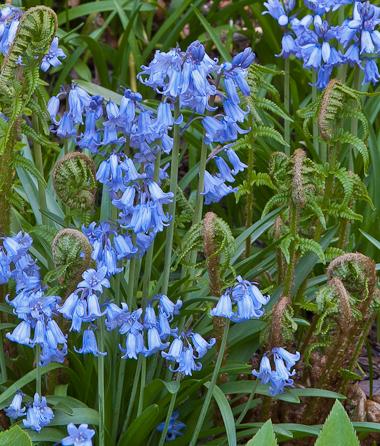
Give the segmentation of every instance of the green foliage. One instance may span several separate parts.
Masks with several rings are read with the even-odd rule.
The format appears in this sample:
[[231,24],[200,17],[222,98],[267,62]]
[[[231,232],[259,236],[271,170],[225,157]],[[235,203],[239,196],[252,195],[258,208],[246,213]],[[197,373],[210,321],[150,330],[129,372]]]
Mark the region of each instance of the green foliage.
[[321,431],[315,444],[317,446],[328,446],[332,445],[341,446],[359,446],[359,442],[354,429],[348,417],[348,416],[341,403],[337,399]]
[[271,420],[268,420],[259,430],[252,440],[251,440],[245,445],[248,446],[276,446],[278,445]]
[[12,445],[23,446],[32,446],[32,441],[28,434],[17,425],[16,425],[6,431],[0,433],[0,446],[8,446]]
[[[321,430],[315,443],[316,446],[359,446],[359,442],[352,424],[350,421],[348,416],[341,403],[337,399],[332,409]],[[278,446],[273,425],[269,419],[259,430],[255,436],[245,446]]]

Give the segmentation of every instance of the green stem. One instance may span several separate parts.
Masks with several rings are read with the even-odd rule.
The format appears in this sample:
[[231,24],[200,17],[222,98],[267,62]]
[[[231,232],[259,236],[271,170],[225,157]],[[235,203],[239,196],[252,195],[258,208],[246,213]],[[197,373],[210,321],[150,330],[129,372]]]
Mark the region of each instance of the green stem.
[[[314,118],[313,121],[313,147],[314,151],[318,154],[319,157],[321,157],[321,154],[319,150],[319,137],[318,124],[316,118]],[[317,87],[314,85],[313,84],[312,89],[312,98],[313,102],[316,101],[317,97]],[[317,80],[317,76],[316,72],[313,71],[312,78],[312,82],[315,84]]]
[[[161,435],[158,446],[162,446],[164,445],[169,426],[170,420],[172,416],[174,409],[178,392],[174,392],[171,397],[165,422],[164,428]],[[176,382],[179,382],[181,378],[180,379],[180,374],[177,374],[176,378]]]
[[[290,62],[288,57],[284,61],[284,69],[285,73],[284,80],[284,106],[285,110],[288,115],[290,114]],[[290,132],[290,121],[285,119],[284,126],[284,138],[288,146],[285,146],[285,153],[289,156],[291,152],[290,141],[291,143]]]
[[1,380],[1,384],[4,384],[7,380],[7,373],[5,357],[4,352],[4,345],[2,336],[0,333],[0,362]]
[[135,280],[136,262],[136,258],[134,257],[130,260],[129,269],[129,276],[127,290],[127,304],[130,311],[132,309],[134,301],[134,284]]
[[138,418],[141,414],[143,410],[144,406],[144,394],[146,379],[146,358],[142,356],[141,371],[140,392],[139,397],[137,413]]
[[137,392],[137,388],[139,381],[143,357],[139,354],[138,358],[135,374],[132,386],[131,394],[128,406],[127,413],[123,426],[122,432],[125,432],[128,426],[130,418],[132,414],[132,409],[133,409],[136,396]]
[[289,250],[289,262],[287,268],[283,292],[283,295],[291,298],[291,294],[292,290],[294,274],[296,259],[296,243],[295,238],[297,237],[298,217],[298,212],[294,204],[290,204],[290,232],[292,239]]
[[236,425],[240,425],[249,409],[252,401],[256,392],[259,380],[257,379],[256,379],[253,385],[253,387],[248,399],[241,413],[236,422]]
[[39,366],[40,361],[41,349],[40,345],[37,344],[35,350],[36,373],[36,394],[37,392],[41,398],[42,388],[42,382],[40,364]]
[[[44,224],[46,224],[46,215],[43,211],[47,210],[45,191],[44,184],[38,179],[38,191],[39,207],[41,212],[42,222]],[[44,176],[44,172],[41,145],[36,142],[34,142],[33,146],[33,150],[34,160],[36,167],[40,173],[43,178]],[[33,116],[32,120],[35,131],[39,134],[39,124],[37,116]]]
[[[169,207],[169,212],[172,217],[170,224],[166,232],[166,240],[162,288],[162,293],[167,295],[168,289],[172,257],[173,243],[175,223],[176,197],[178,182],[179,155],[180,151],[180,129],[179,125],[174,125],[173,136],[173,144],[171,160],[170,186],[170,190],[173,194],[173,200]],[[178,100],[175,105],[174,115],[174,119],[177,120],[180,113]]]
[[211,400],[213,393],[219,374],[222,363],[227,342],[230,321],[226,319],[224,329],[223,335],[220,347],[211,380],[209,384],[208,388],[201,411],[189,446],[196,446],[198,438],[208,411]]
[[[249,135],[250,145],[248,150],[247,171],[247,178],[249,186],[249,191],[246,202],[246,218],[245,225],[247,229],[252,225],[253,221],[253,207],[254,203],[253,192],[253,182],[254,156],[254,138],[252,130]],[[251,235],[246,240],[245,253],[245,257],[248,258],[251,253]],[[251,114],[251,130],[254,125],[254,120]]]
[[[98,400],[99,422],[99,446],[106,446],[105,439],[105,378],[104,373],[105,363],[103,355],[98,355]],[[99,339],[98,341],[99,349],[102,353],[104,350],[104,326],[103,322],[100,318],[98,322],[99,334]]]
[[[144,299],[148,298],[150,287],[150,282],[152,269],[154,249],[154,239],[145,257],[145,265],[143,281],[143,305],[144,303]],[[154,181],[158,181],[160,168],[161,157],[161,153],[158,153],[155,161],[154,176]]]

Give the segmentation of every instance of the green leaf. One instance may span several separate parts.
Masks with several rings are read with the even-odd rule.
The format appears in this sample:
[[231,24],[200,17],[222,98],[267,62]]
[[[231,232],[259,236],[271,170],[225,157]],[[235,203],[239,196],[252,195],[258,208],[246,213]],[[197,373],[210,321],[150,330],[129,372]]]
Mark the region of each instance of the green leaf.
[[168,381],[160,380],[163,383],[167,390],[170,394],[174,394],[177,393],[180,387],[180,382],[176,381],[166,382]]
[[219,37],[211,25],[206,19],[199,11],[197,8],[193,7],[192,8],[200,22],[207,32],[214,43],[220,54],[226,62],[227,61],[231,58],[230,57]]
[[[213,391],[213,395],[217,403],[222,416],[226,431],[228,443],[229,446],[236,446],[237,442],[234,417],[231,408],[227,399],[222,390],[216,385]],[[204,384],[208,389],[210,382]]]
[[[0,395],[0,407],[8,398],[12,397],[15,392],[36,379],[37,373],[37,369],[33,369],[33,370],[29,372],[10,386],[9,388]],[[64,367],[60,364],[56,364],[52,363],[47,366],[39,368],[39,372],[41,376],[49,372],[59,368]]]
[[360,445],[353,426],[351,423],[347,414],[341,403],[337,399],[327,419],[315,444],[315,446],[360,446]]
[[278,443],[277,443],[273,428],[273,426],[271,420],[268,420],[260,429],[254,437],[254,438],[249,441],[246,446],[277,446]]
[[300,388],[296,388],[294,389],[290,389],[289,392],[299,397],[313,397],[330,398],[342,400],[346,399],[346,396],[342,394],[335,392],[323,389],[311,388],[306,388],[304,389]]
[[29,435],[24,431],[17,425],[15,425],[10,429],[4,432],[0,433],[0,446],[8,446],[12,445],[23,446],[32,446],[32,441]]
[[380,250],[380,241],[371,236],[371,235],[360,229],[359,230],[367,240],[369,240],[376,248]]
[[146,441],[150,434],[152,429],[156,426],[159,420],[159,407],[157,404],[153,404],[145,409],[139,417],[135,419],[121,437],[118,443],[118,446],[129,446],[133,444],[135,446],[139,446],[147,443]]

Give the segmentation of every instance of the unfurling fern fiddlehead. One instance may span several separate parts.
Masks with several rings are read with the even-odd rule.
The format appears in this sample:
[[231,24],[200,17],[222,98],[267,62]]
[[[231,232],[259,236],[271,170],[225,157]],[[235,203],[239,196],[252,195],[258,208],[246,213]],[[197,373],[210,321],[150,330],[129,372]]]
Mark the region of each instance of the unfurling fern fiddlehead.
[[43,57],[48,51],[57,29],[57,19],[55,14],[50,8],[39,6],[28,10],[22,15],[15,38],[8,54],[4,59],[0,71],[0,100],[1,110],[5,117],[0,123],[0,233],[8,233],[9,225],[9,216],[10,206],[9,201],[11,194],[14,174],[13,165],[13,159],[16,147],[20,137],[23,113],[37,87],[39,79],[39,68]]
[[87,211],[92,209],[95,203],[96,191],[96,170],[94,162],[91,158],[80,152],[71,152],[58,161],[55,166],[52,174],[54,187],[58,197],[69,209]]
[[59,278],[60,285],[64,286],[66,296],[70,294],[76,287],[81,278],[83,272],[91,266],[91,258],[92,248],[86,236],[81,232],[77,230],[69,228],[58,231],[52,243],[52,250],[53,258]]
[[[321,291],[317,299],[319,309],[315,317],[321,320],[313,337],[309,343],[309,351],[316,342],[318,351],[311,359],[311,370],[319,370],[311,374],[312,387],[327,388],[346,393],[348,384],[352,378],[358,358],[374,317],[378,298],[378,294],[375,264],[371,259],[359,253],[348,253],[334,259],[330,264],[327,270],[328,283]],[[306,419],[310,422],[316,422],[320,421],[317,417],[323,418],[329,408],[324,399],[313,399],[306,412]]]

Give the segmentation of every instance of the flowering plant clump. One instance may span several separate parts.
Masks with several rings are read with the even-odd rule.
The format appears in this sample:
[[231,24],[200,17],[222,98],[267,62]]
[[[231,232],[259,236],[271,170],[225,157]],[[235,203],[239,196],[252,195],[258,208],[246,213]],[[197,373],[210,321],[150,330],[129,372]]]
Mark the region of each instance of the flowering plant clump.
[[[357,380],[367,380],[360,362],[365,344],[370,368],[373,364],[369,332],[377,311],[378,292],[374,250],[378,245],[376,153],[380,40],[380,8],[369,1],[270,0],[249,5],[243,0],[170,5],[142,1],[115,5],[86,1],[56,7],[0,5],[0,325],[1,435],[7,444],[21,437],[29,444],[60,444],[69,446],[156,445],[248,444],[258,425],[271,418],[294,442],[300,436],[317,435],[331,408],[342,425],[350,423],[344,410],[334,399],[346,398],[348,417],[365,422],[365,433],[378,430],[372,411],[358,414],[352,407],[372,407],[373,388],[358,402]],[[356,445],[354,429],[347,427],[347,441]],[[262,426],[268,437],[271,424]],[[261,445],[261,432],[253,440]],[[364,424],[353,425],[360,432]]]

